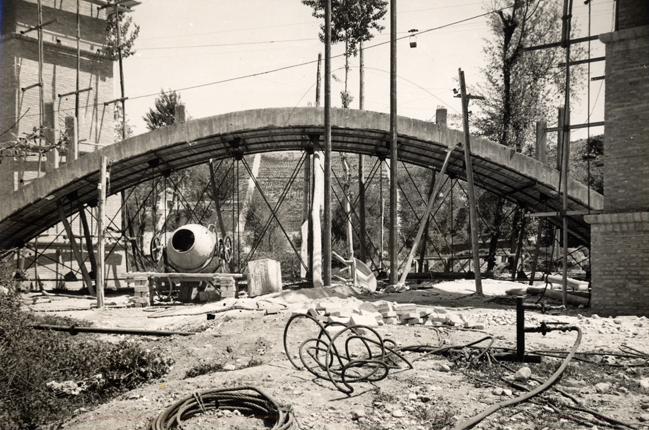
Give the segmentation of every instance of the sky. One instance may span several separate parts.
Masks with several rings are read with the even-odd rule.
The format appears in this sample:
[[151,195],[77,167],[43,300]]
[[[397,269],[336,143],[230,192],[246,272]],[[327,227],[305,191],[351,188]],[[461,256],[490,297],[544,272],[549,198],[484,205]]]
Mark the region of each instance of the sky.
[[[153,105],[161,90],[177,90],[190,118],[200,118],[241,110],[276,107],[302,107],[315,104],[317,53],[324,53],[324,47],[318,37],[320,21],[311,15],[311,9],[297,0],[186,0],[181,2],[168,0],[142,0],[131,15],[141,30],[135,44],[136,54],[124,60],[124,68],[127,117],[135,135],[147,132],[143,117]],[[436,107],[446,107],[450,114],[462,112],[460,100],[454,97],[453,88],[458,88],[458,69],[463,69],[468,86],[474,85],[484,80],[480,70],[485,66],[483,48],[490,35],[485,14],[487,2],[476,0],[397,0],[397,35],[404,38],[397,42],[397,111],[399,115],[425,120],[434,120]],[[365,45],[365,109],[389,113],[390,63],[390,9],[380,24],[386,28]],[[571,124],[585,123],[591,111],[591,122],[603,121],[604,80],[590,82],[590,108],[586,82],[578,104],[573,105]],[[592,0],[591,5],[591,35],[612,32],[614,1],[610,0]],[[339,92],[343,89],[344,68],[343,45],[332,45],[332,72],[339,80],[332,80],[332,106],[341,107]],[[573,12],[573,38],[588,35],[589,7],[582,1],[575,1]],[[357,56],[351,60],[349,90],[354,97],[351,108],[358,108],[359,61]],[[594,41],[591,45],[591,57],[605,56],[602,42]],[[591,76],[603,76],[604,61],[591,64]],[[409,32],[412,28],[426,33],[416,36],[417,48],[410,48]],[[588,130],[572,132],[573,139],[586,137]],[[590,129],[591,135],[604,133],[602,127]]]

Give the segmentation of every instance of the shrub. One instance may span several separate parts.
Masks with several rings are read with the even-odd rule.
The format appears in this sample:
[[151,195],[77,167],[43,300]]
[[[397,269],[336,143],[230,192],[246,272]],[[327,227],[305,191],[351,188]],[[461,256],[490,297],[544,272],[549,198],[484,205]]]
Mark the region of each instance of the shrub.
[[[73,336],[64,332],[39,331],[32,328],[33,324],[42,323],[64,325],[89,325],[85,322],[50,315],[44,318],[22,309],[19,294],[10,288],[7,292],[0,292],[0,385],[0,421],[3,429],[30,429],[65,420],[76,409],[99,403],[140,385],[153,378],[158,378],[166,373],[172,363],[159,352],[146,350],[132,340],[125,340],[116,344],[99,341],[89,334]],[[5,276],[0,285],[10,285],[12,281]]]

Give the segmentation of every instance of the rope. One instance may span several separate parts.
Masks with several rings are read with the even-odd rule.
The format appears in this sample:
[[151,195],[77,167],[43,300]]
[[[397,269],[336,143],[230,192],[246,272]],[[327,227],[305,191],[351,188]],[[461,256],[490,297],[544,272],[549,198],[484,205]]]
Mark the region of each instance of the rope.
[[289,407],[281,406],[259,389],[247,386],[233,388],[217,389],[194,393],[187,397],[179,400],[167,408],[153,420],[149,428],[151,430],[165,430],[177,428],[182,428],[182,422],[199,414],[214,410],[227,410],[232,411],[237,410],[246,416],[266,420],[271,420],[273,424],[272,430],[291,430],[299,428],[296,419]]

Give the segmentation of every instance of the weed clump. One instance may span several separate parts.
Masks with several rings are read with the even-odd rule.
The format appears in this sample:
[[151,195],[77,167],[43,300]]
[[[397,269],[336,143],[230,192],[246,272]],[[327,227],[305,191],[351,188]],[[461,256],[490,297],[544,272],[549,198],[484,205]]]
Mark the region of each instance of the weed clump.
[[7,264],[0,264],[0,300],[0,419],[3,429],[32,429],[65,421],[77,408],[93,406],[153,379],[163,376],[169,369],[172,362],[158,351],[143,349],[136,341],[124,340],[116,344],[96,340],[91,334],[80,334],[75,336],[62,332],[39,331],[32,328],[33,324],[88,325],[82,321],[51,316],[43,318],[22,308],[21,300],[12,276],[7,276]]

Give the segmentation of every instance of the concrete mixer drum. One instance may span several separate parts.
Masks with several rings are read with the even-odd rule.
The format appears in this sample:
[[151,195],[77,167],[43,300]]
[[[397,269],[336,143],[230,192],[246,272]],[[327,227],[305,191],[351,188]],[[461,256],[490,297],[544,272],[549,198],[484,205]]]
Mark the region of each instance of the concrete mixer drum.
[[165,271],[170,271],[195,273],[197,272],[210,273],[226,269],[226,264],[231,263],[233,250],[231,236],[217,237],[215,225],[211,225],[207,227],[197,224],[187,224],[171,232],[165,245],[162,232],[157,232],[153,237],[150,244],[150,256],[158,264],[159,268]]

